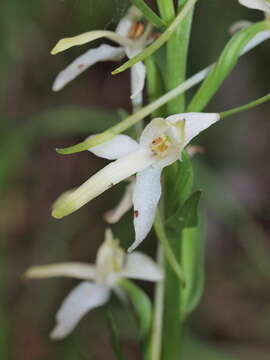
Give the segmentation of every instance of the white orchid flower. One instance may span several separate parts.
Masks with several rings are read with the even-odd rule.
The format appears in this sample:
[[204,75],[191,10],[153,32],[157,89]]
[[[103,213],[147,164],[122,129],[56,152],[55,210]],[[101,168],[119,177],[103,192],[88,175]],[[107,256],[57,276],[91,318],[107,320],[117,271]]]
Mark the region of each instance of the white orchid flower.
[[162,169],[176,161],[181,159],[181,152],[186,145],[196,136],[221,118],[217,113],[185,113],[170,116],[166,119],[160,118],[153,119],[145,128],[141,135],[139,143],[128,136],[124,135],[118,135],[107,142],[90,149],[91,152],[100,157],[111,160],[115,160],[94,175],[78,188],[67,192],[60,196],[53,205],[52,217],[61,218],[75,211],[108,189],[132,175],[137,174],[136,181],[133,192],[134,219],[135,233],[135,240],[129,251],[131,251],[141,243],[150,231],[154,220],[156,208],[161,195],[161,183],[160,181]]
[[[74,61],[57,76],[53,84],[53,91],[59,91],[67,84],[91,66],[100,61],[120,61],[125,55],[131,58],[140,53],[151,40],[151,26],[145,28],[142,22],[139,21],[142,16],[141,12],[135,6],[131,6],[126,15],[120,21],[115,31],[92,31],[70,38],[63,39],[58,42],[52,51],[52,55],[71,47],[84,44],[99,38],[105,37],[119,44],[121,47],[115,47],[105,44],[89,50]],[[138,61],[131,69],[132,98],[136,98],[138,102],[142,102],[142,93],[144,86],[146,73],[144,64]]]
[[163,276],[162,272],[153,260],[145,254],[138,252],[134,252],[125,256],[123,249],[119,247],[119,241],[114,239],[111,231],[107,229],[105,235],[105,241],[99,248],[95,265],[74,262],[32,267],[24,274],[29,278],[43,278],[63,276],[86,280],[82,282],[73,289],[63,302],[59,310],[56,315],[56,325],[49,336],[56,340],[61,339],[70,334],[81,319],[87,312],[106,303],[109,299],[111,291],[114,290],[118,296],[122,290],[118,285],[118,281],[122,278],[129,278],[156,282],[162,280]]

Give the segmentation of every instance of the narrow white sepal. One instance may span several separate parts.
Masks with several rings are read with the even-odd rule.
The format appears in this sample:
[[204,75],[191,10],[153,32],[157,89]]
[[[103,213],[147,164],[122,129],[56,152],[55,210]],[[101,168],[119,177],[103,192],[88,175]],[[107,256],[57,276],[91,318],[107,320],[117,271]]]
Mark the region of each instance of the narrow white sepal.
[[115,160],[127,155],[138,150],[139,149],[139,145],[135,140],[130,137],[126,135],[120,134],[121,135],[117,135],[113,138],[108,141],[96,146],[89,149],[90,152],[100,157],[110,160]]
[[122,46],[132,46],[133,44],[132,40],[129,39],[125,37],[119,35],[115,32],[104,30],[95,30],[97,31],[92,31],[86,32],[76,36],[62,39],[58,41],[58,42],[52,50],[50,53],[54,55],[58,53],[66,50],[72,47],[82,45],[104,37],[113,41],[114,41]]
[[91,280],[95,279],[96,273],[96,267],[93,265],[86,264],[78,262],[69,262],[67,263],[63,263],[55,264],[40,266],[35,266],[30,268],[26,271],[25,276],[29,278],[42,278],[59,277],[59,276],[75,278],[80,279]]
[[103,44],[97,48],[94,48],[89,50],[72,62],[72,63],[59,73],[54,82],[52,87],[53,91],[58,91],[60,90],[71,81],[77,77],[87,69],[98,62],[105,61],[120,61],[125,55],[124,48],[120,47],[113,47],[107,44]]
[[[131,98],[133,101],[133,105],[141,105],[142,101],[143,91],[145,83],[146,75],[146,70],[145,65],[141,62],[137,63],[131,67]],[[125,48],[126,54],[130,60],[131,59],[139,53],[143,51],[143,47],[139,46],[131,46]]]
[[75,327],[84,315],[89,311],[97,307],[101,306],[108,301],[110,294],[110,290],[107,288],[100,285],[89,282],[82,282],[74,288],[66,298],[62,304],[56,316],[56,325],[50,335],[50,339],[58,340],[63,338],[70,334]]
[[148,281],[159,281],[163,279],[163,275],[162,271],[154,261],[148,256],[140,252],[135,251],[127,255],[127,259],[126,264],[123,270],[123,277]]
[[239,3],[244,6],[249,8],[254,9],[260,10],[266,12],[270,12],[270,3],[266,0],[239,0]]
[[132,91],[131,98],[135,104],[136,105],[141,105],[142,101],[143,94],[143,90],[145,85],[146,71],[145,65],[141,62],[137,63],[131,67],[131,73]]
[[131,183],[127,185],[123,196],[120,200],[119,204],[116,205],[116,207],[108,211],[104,214],[104,218],[106,222],[110,224],[114,224],[118,222],[132,207],[133,203],[132,202],[134,185],[135,185],[134,181],[131,182]]
[[154,168],[150,166],[146,169],[138,173],[136,177],[136,181],[133,194],[134,214],[135,241],[128,250],[130,252],[136,248],[145,238],[151,229],[154,221],[156,210],[161,194],[161,186],[160,179],[162,168]]
[[167,119],[166,120],[172,123],[175,123],[182,119],[185,120],[185,137],[184,146],[185,146],[195,137],[200,133],[209,127],[220,119],[220,115],[217,113],[195,113],[189,112],[191,113],[186,113],[178,114],[167,117]]

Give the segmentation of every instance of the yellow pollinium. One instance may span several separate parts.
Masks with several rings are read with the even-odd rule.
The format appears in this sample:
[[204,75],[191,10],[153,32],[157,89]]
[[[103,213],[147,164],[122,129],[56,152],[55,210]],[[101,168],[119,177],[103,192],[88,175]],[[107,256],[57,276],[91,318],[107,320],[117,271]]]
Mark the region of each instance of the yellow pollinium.
[[167,154],[167,152],[171,145],[171,140],[169,136],[159,136],[153,140],[150,147],[151,147],[152,152],[153,152],[160,157],[165,157]]
[[131,27],[131,28],[128,34],[128,38],[133,40],[137,40],[138,39],[143,35],[144,31],[144,24],[140,22],[135,22]]

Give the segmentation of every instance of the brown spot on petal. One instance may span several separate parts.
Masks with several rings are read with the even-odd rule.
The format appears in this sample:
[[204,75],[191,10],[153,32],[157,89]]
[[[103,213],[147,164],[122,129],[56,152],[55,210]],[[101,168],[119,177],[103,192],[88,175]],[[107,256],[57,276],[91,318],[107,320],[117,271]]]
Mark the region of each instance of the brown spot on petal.
[[139,212],[140,211],[136,210],[134,212],[134,217],[137,218],[138,218],[139,214]]
[[81,70],[85,68],[85,65],[83,64],[79,64],[78,66],[78,70],[79,69]]

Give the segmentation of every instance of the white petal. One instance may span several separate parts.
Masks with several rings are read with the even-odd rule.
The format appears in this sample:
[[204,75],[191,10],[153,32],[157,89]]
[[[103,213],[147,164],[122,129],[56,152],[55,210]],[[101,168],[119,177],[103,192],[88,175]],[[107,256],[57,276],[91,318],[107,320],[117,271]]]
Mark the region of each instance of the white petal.
[[181,114],[178,114],[170,116],[166,119],[168,121],[172,123],[176,123],[178,121],[182,119],[185,119],[185,141],[184,146],[185,146],[195,137],[201,132],[203,131],[219,120],[220,118],[219,114],[215,113],[185,113]]
[[108,211],[104,214],[104,218],[107,223],[112,224],[117,223],[132,207],[133,202],[132,204],[133,191],[135,183],[133,181],[128,185],[127,185],[123,196],[120,200],[119,204],[114,208]]
[[115,137],[108,141],[103,143],[102,144],[91,148],[89,151],[98,156],[109,160],[113,160],[118,159],[131,153],[139,149],[139,145],[135,140],[130,137],[129,136],[120,134],[121,135],[116,135]]
[[71,262],[67,263],[63,263],[48,265],[31,267],[26,271],[25,276],[31,278],[40,278],[57,277],[61,276],[66,277],[70,277],[80,279],[94,279],[96,275],[96,267],[92,265],[76,262]]
[[240,4],[249,8],[254,9],[261,10],[266,12],[270,12],[270,3],[266,0],[239,0],[239,2]]
[[166,121],[162,118],[155,118],[145,127],[141,135],[140,140],[140,144],[147,147],[151,144],[154,139],[160,136],[163,136],[167,130],[168,130],[169,126]]
[[59,73],[54,82],[52,89],[55,91],[59,91],[67,84],[74,79],[91,66],[98,62],[103,61],[118,61],[122,59],[125,55],[124,49],[121,47],[113,47],[107,44],[103,44],[97,48],[90,49],[82,55],[80,56],[67,67]]
[[53,205],[52,217],[61,218],[75,211],[105,191],[123,180],[140,171],[141,171],[152,164],[154,160],[150,152],[146,149],[142,148],[115,161],[106,166],[101,170],[90,178],[78,188],[75,190],[68,191],[60,196]]
[[133,99],[133,103],[138,106],[142,104],[143,90],[145,85],[146,71],[145,65],[141,62],[137,63],[131,67],[131,85],[132,83],[131,90],[131,98]]
[[53,54],[53,55],[66,50],[72,47],[82,45],[104,37],[116,42],[117,43],[123,46],[132,46],[133,42],[129,39],[125,37],[121,36],[116,33],[111,31],[101,30],[96,30],[98,31],[94,31],[86,32],[84,33],[73,37],[61,39],[55,46],[50,53]]
[[131,28],[132,25],[142,17],[142,14],[139,9],[135,6],[131,6],[128,10],[126,15],[121,19],[116,29],[116,33],[124,37],[127,37]]
[[163,276],[162,270],[158,266],[150,257],[140,252],[135,251],[127,255],[127,261],[125,267],[123,271],[123,276],[129,278],[144,280],[149,281],[158,281],[162,280]]
[[150,231],[154,221],[156,209],[161,195],[161,187],[160,178],[162,169],[158,168],[154,168],[150,166],[142,172],[138,173],[136,178],[136,182],[133,195],[134,213],[135,241],[128,250],[129,252],[135,249],[144,239]]
[[232,24],[229,28],[229,33],[232,35],[241,30],[248,27],[252,24],[252,22],[245,20],[241,20],[239,21],[238,21]]
[[72,331],[84,315],[89,311],[97,307],[101,306],[108,301],[110,293],[109,289],[100,285],[89,282],[82,282],[71,291],[62,304],[56,316],[56,325],[50,335],[51,338],[56,340],[61,339],[65,337],[72,332]]
[[[131,67],[131,99],[133,99],[133,104],[137,105],[141,105],[142,101],[143,91],[145,84],[146,74],[146,70],[145,65],[141,62],[137,63]],[[136,46],[125,47],[125,50],[127,55],[130,59],[137,55],[139,53],[143,51],[143,47],[134,45]]]

